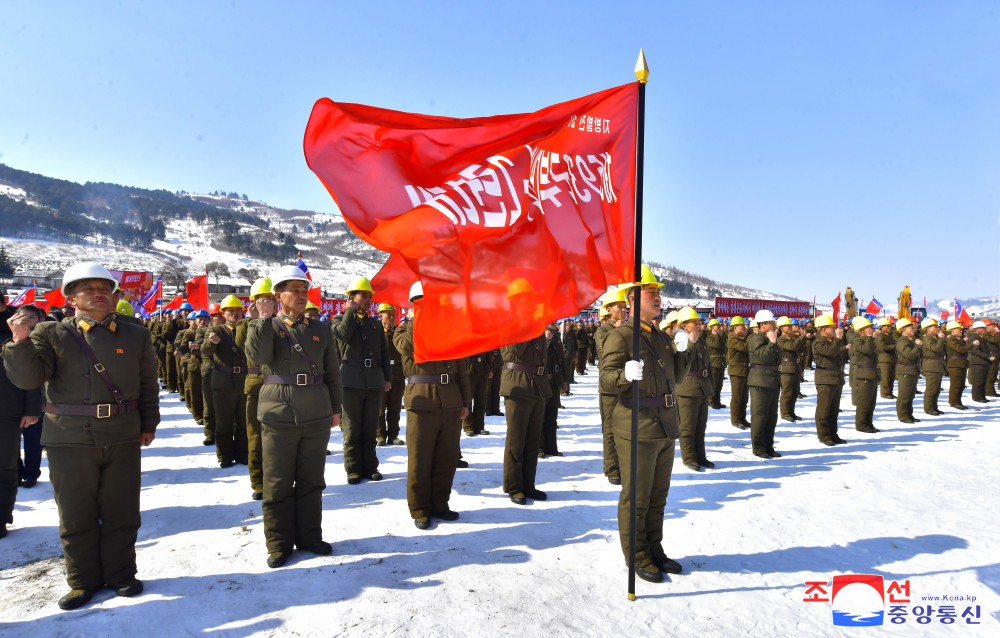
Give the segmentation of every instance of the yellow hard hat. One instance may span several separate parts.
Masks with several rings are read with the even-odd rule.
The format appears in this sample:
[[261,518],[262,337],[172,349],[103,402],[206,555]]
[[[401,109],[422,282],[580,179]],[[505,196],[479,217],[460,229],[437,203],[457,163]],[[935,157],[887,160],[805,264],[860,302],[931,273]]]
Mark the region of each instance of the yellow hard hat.
[[962,324],[956,321],[948,321],[946,325],[946,330],[950,332],[951,330],[963,328]]
[[346,289],[345,294],[349,296],[356,292],[366,291],[373,294],[373,292],[370,281],[365,277],[358,277],[352,281]]
[[731,326],[746,325],[746,322],[744,318],[740,316],[735,316],[731,319],[730,324]]
[[531,283],[526,278],[516,278],[509,285],[507,295],[508,299],[511,299],[516,296],[524,294],[535,294],[536,292]]
[[233,295],[228,295],[221,301],[220,306],[220,310],[231,309],[237,309],[244,310],[244,305],[240,299]]
[[897,331],[911,325],[916,325],[908,318],[904,317],[897,320],[895,324],[895,328]]
[[250,291],[250,299],[253,300],[261,296],[272,294],[272,282],[270,278],[266,277],[256,279],[252,285]]
[[318,311],[321,309],[317,305],[310,301],[308,301],[305,307],[305,311],[314,310]]
[[864,328],[872,326],[872,323],[866,317],[858,315],[860,316],[855,316],[852,320],[852,327],[855,331],[859,331]]
[[776,321],[776,327],[780,327],[788,325],[792,323],[790,318],[786,316],[780,316]]
[[131,304],[127,300],[121,299],[117,302],[116,309],[116,313],[128,316],[133,316],[135,311]]
[[636,283],[643,287],[650,286],[661,288],[665,285],[659,281],[648,265],[642,263],[640,281]]
[[938,325],[937,321],[932,318],[928,317],[922,320],[920,324],[921,329],[926,329],[932,326],[936,326]]
[[[829,326],[835,326],[835,323],[832,317],[824,313],[815,319],[814,324],[816,328],[821,328]],[[782,318],[787,319],[786,316]],[[779,325],[781,325],[779,319]]]
[[395,311],[395,307],[390,304],[386,303],[380,303],[377,308],[377,313],[387,312],[391,312]]
[[682,324],[688,321],[695,320],[700,320],[700,316],[691,306],[687,306],[677,311],[676,318],[677,323]]
[[889,326],[891,322],[890,322],[889,318],[885,317],[878,319],[876,324],[878,327],[882,327]]
[[630,287],[626,285],[626,286],[613,289],[608,291],[602,295],[600,299],[602,308],[603,308],[615,303],[628,303],[627,295]]
[[[666,325],[670,325],[677,322],[677,317],[678,313],[675,311],[670,311],[665,315],[664,321]],[[662,326],[663,321],[660,325]]]
[[720,322],[719,322],[717,318],[713,318],[708,321],[707,326],[708,327],[710,328],[715,325],[719,325]]
[[749,323],[749,327],[752,328],[758,327],[758,323],[756,319],[751,319]]
[[605,308],[607,307],[602,306],[599,310],[599,319],[602,319],[611,315],[610,311]]

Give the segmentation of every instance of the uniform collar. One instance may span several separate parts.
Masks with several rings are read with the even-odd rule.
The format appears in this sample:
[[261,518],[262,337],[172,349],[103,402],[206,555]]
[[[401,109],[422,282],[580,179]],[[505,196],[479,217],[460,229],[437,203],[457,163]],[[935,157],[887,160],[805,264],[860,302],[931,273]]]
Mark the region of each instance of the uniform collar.
[[298,319],[293,319],[288,315],[284,313],[280,313],[279,317],[283,323],[289,327],[298,324],[302,324],[308,326],[310,321],[304,314]]
[[99,322],[96,320],[83,315],[77,315],[77,325],[86,333],[98,325],[103,326],[112,333],[116,333],[117,325],[113,314],[111,314],[103,321]]

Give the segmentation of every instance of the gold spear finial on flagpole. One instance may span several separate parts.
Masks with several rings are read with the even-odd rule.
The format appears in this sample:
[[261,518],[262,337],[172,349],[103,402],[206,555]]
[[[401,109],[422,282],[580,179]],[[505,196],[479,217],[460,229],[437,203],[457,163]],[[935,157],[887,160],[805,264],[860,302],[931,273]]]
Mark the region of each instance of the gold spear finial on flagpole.
[[645,58],[643,49],[641,47],[640,50],[634,71],[637,78],[640,83],[645,84],[647,83],[649,75],[649,69]]

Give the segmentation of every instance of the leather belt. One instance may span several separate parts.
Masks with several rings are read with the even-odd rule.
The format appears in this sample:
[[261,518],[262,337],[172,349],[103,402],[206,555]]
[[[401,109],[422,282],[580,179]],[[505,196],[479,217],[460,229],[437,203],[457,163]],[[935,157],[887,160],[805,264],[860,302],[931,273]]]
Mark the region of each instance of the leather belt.
[[545,370],[544,366],[529,366],[517,363],[507,362],[502,367],[506,369],[519,371],[539,376],[543,376],[545,374]]
[[858,369],[878,369],[878,366],[874,365],[857,364],[853,364],[853,368],[854,367]]
[[372,368],[374,360],[370,358],[359,360],[343,360],[342,363],[349,366],[356,367]]
[[46,413],[55,415],[72,416],[85,416],[102,419],[117,415],[128,414],[138,410],[138,401],[129,401],[121,404],[114,403],[96,404],[82,404],[48,403],[45,408]]
[[922,358],[925,360],[944,360],[945,357],[941,356],[937,356],[925,355]]
[[258,375],[262,373],[262,371],[261,367],[248,367],[245,371],[249,374],[254,374]]
[[548,374],[552,374],[560,372],[561,368],[562,367],[558,365],[554,365],[552,370],[547,368],[546,367],[545,373]]
[[827,366],[821,366],[817,365],[816,368],[817,370],[834,371],[841,371],[842,373],[842,369],[837,367]]
[[240,374],[247,373],[248,369],[243,366],[235,366],[231,367],[213,363],[213,367],[218,370],[229,372],[233,374]]
[[303,386],[312,385],[318,385],[323,383],[323,376],[301,373],[292,375],[264,375],[263,380],[264,384]]
[[437,375],[432,374],[426,375],[415,375],[407,377],[406,380],[409,383],[423,383],[443,385],[447,385],[452,382],[451,375],[447,373]]
[[[668,394],[660,396],[639,398],[638,403],[638,408],[669,408],[675,406],[675,394]],[[623,398],[619,396],[619,402],[623,407],[632,408],[632,400]]]
[[761,369],[773,371],[779,371],[779,366],[775,365],[755,364],[751,363],[749,368],[756,369]]
[[692,377],[707,378],[709,375],[707,368],[702,370],[689,370],[686,376]]

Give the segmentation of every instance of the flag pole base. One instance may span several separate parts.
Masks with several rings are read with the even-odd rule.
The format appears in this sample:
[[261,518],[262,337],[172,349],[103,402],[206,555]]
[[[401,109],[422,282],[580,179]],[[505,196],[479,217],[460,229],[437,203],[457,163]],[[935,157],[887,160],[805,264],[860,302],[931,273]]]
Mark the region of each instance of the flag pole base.
[[634,593],[629,593],[628,595],[629,601],[635,601],[636,599],[636,597]]

